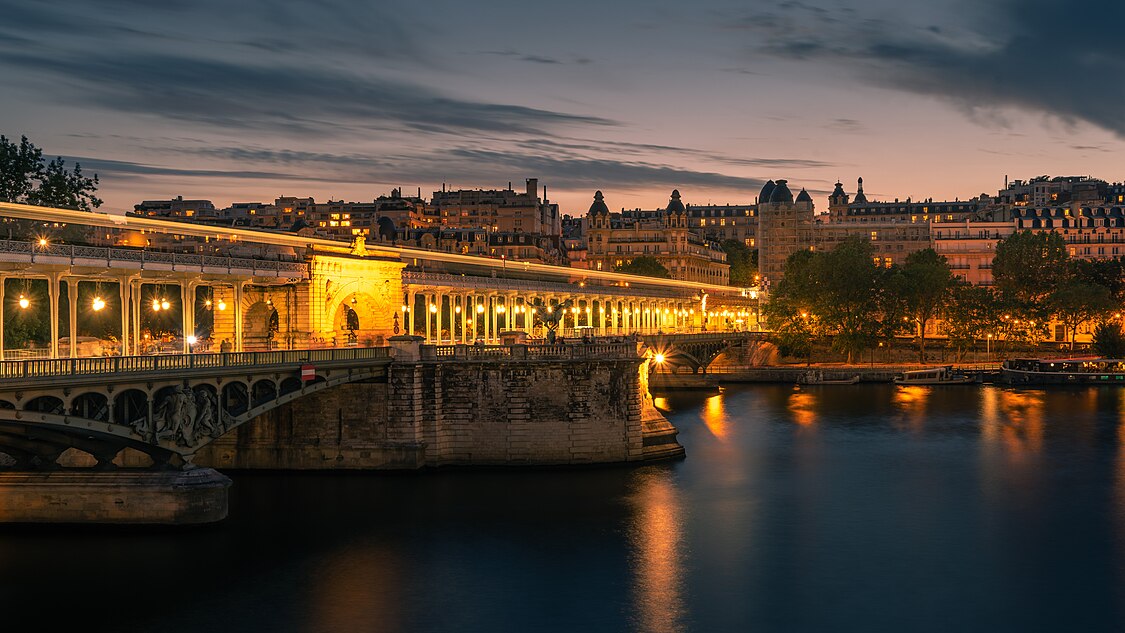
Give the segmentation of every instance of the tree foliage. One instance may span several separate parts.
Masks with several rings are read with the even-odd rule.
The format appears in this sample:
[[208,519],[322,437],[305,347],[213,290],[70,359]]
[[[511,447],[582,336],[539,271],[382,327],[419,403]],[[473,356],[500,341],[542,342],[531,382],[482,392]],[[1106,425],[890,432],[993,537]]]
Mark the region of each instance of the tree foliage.
[[995,286],[1007,310],[1016,318],[1028,321],[1047,321],[1045,300],[1067,279],[1069,272],[1069,256],[1062,236],[1055,232],[1020,231],[997,243],[992,270]]
[[1116,304],[1111,291],[1104,286],[1087,281],[1075,279],[1056,288],[1049,298],[1049,302],[1052,312],[1063,325],[1071,350],[1074,346],[1074,338],[1078,327],[1085,322],[1103,317],[1112,312]]
[[647,255],[643,255],[633,259],[631,262],[615,267],[615,272],[661,278],[670,278],[670,273],[655,257]]
[[990,336],[998,336],[1001,320],[997,300],[992,290],[988,287],[974,286],[962,282],[951,285],[948,299],[943,312],[946,331],[950,342],[957,350],[959,358],[963,357],[965,351],[972,347],[974,343]]
[[904,299],[911,319],[916,326],[917,334],[920,340],[919,351],[920,357],[924,359],[927,324],[935,318],[946,301],[954,279],[945,257],[939,254],[930,247],[908,255],[903,270],[905,296]]
[[727,262],[730,266],[729,277],[729,286],[748,287],[757,285],[755,278],[758,273],[757,257],[758,252],[748,247],[741,241],[734,239],[726,239],[721,244],[722,250],[727,254]]
[[[68,169],[64,160],[60,157],[45,163],[42,150],[22,136],[18,144],[0,135],[0,201],[90,211],[100,206],[103,201],[95,196],[99,183],[97,175],[89,177],[83,173],[80,164],[75,163],[73,170]],[[29,220],[17,220],[8,218],[3,221],[3,229],[9,239],[33,239],[49,234],[50,238],[73,242],[83,241],[86,233],[85,227],[51,225],[49,232],[45,230],[46,224]]]
[[1101,322],[1095,328],[1093,334],[1093,346],[1096,352],[1106,358],[1125,358],[1125,336],[1119,323],[1113,322]]
[[796,251],[786,262],[785,275],[772,294],[766,308],[769,324],[784,337],[814,337],[822,334],[831,336],[833,349],[846,355],[849,362],[872,342],[882,326],[878,317],[880,281],[883,273],[873,262],[873,251],[869,242],[858,237],[844,241],[827,253]]

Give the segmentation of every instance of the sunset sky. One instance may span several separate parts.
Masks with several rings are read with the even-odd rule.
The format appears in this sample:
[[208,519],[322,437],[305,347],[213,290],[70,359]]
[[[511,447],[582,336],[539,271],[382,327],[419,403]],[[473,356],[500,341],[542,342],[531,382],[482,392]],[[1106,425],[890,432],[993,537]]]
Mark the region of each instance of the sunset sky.
[[1005,176],[1086,175],[1119,181],[1125,171],[1125,48],[1118,42],[1125,2],[893,0],[734,2],[717,0],[533,3],[504,0],[411,2],[139,0],[0,0],[0,134],[28,137],[50,154],[74,158],[99,175],[106,211],[124,211],[143,198],[209,198],[219,205],[293,195],[367,201],[398,186],[427,196],[445,183],[455,188],[500,188],[535,176],[566,214],[583,214],[598,188],[611,208],[663,206],[675,187],[689,204],[750,203],[765,179],[788,178],[794,190],[807,186],[822,210],[832,183],[841,178],[851,194],[860,175],[870,197],[964,198],[1001,188]]

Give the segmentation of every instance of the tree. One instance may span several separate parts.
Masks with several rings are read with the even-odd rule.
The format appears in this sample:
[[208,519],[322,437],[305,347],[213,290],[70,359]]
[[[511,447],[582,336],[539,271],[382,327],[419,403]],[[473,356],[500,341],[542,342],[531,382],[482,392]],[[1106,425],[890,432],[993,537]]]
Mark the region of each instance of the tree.
[[849,363],[866,347],[880,330],[879,309],[879,281],[883,271],[873,263],[873,250],[870,242],[854,236],[842,242],[827,253],[796,251],[787,259],[784,276],[771,297],[767,309],[770,323],[779,334],[811,337],[821,333],[832,336],[832,346],[835,351],[846,354]]
[[945,257],[937,253],[931,247],[908,254],[903,271],[905,282],[905,301],[907,308],[917,327],[917,334],[920,340],[919,351],[920,358],[924,361],[925,356],[926,328],[928,322],[935,318],[948,297],[948,293],[953,281],[953,276]]
[[1049,303],[1054,314],[1062,324],[1069,343],[1069,348],[1073,350],[1076,331],[1081,324],[1112,312],[1116,303],[1110,289],[1098,284],[1077,280],[1060,286],[1049,296]]
[[1045,323],[1049,316],[1046,302],[1050,295],[1066,280],[1070,272],[1069,259],[1063,237],[1055,232],[1039,232],[1023,231],[1015,233],[997,244],[993,265],[993,275],[996,289],[1014,321],[1025,323]]
[[757,261],[757,251],[749,248],[743,242],[733,239],[726,239],[721,244],[722,250],[727,254],[727,262],[730,266],[729,285],[733,286],[746,287],[757,285],[755,278],[758,274]]
[[[64,160],[59,157],[45,164],[41,150],[22,136],[19,144],[10,141],[4,136],[0,136],[0,201],[91,211],[101,205],[103,201],[95,196],[99,182],[96,173],[92,178],[84,175],[79,164],[75,164],[73,171],[68,170]],[[5,219],[4,223],[9,239],[34,239],[44,232],[44,224],[28,220]],[[52,227],[53,237],[80,243],[85,237],[86,227],[70,225],[62,228]]]
[[1115,322],[1103,322],[1096,325],[1093,335],[1093,346],[1098,354],[1106,358],[1125,358],[1125,336],[1120,325]]
[[669,272],[654,256],[644,255],[634,258],[630,263],[615,267],[615,272],[645,276],[663,278],[670,278]]
[[879,273],[877,300],[879,321],[876,336],[889,345],[893,344],[896,336],[906,330],[911,322],[909,316],[910,312],[907,300],[909,293],[908,280],[901,266],[893,265],[889,268],[881,268]]
[[84,176],[80,164],[75,163],[73,171],[68,171],[62,158],[58,157],[47,164],[40,174],[38,188],[27,195],[28,203],[44,206],[75,209],[87,212],[102,205],[102,200],[94,196],[99,182],[96,174],[91,178]]
[[818,260],[822,255],[801,249],[791,254],[786,261],[784,275],[770,296],[763,310],[775,334],[775,342],[782,353],[791,356],[801,356],[810,357],[813,339],[819,334],[820,327],[815,312],[818,288]]
[[997,301],[993,291],[987,287],[970,285],[964,282],[955,282],[950,289],[949,298],[944,310],[945,324],[950,343],[957,349],[958,361],[962,358],[965,351],[977,341],[997,332],[1001,323]]
[[873,263],[873,248],[869,241],[853,235],[816,260],[818,267],[818,276],[821,281],[816,310],[828,333],[833,334],[833,349],[846,354],[848,363],[852,362],[855,355],[867,347],[878,330],[877,309],[877,282],[880,269]]
[[4,136],[0,134],[0,202],[25,202],[35,189],[34,183],[40,179],[43,171],[43,157],[40,149],[23,137],[18,145],[10,141]]

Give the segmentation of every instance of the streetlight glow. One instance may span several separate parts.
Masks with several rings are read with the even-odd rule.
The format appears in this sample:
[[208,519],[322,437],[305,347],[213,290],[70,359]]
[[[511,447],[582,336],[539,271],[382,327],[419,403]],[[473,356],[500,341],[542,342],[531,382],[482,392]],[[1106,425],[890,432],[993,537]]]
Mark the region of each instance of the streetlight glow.
[[92,304],[92,309],[95,311],[100,311],[105,308],[106,305],[104,300],[99,296],[98,296],[93,299]]
[[30,306],[30,302],[28,298],[21,294],[19,298],[18,304],[21,309],[26,309]]

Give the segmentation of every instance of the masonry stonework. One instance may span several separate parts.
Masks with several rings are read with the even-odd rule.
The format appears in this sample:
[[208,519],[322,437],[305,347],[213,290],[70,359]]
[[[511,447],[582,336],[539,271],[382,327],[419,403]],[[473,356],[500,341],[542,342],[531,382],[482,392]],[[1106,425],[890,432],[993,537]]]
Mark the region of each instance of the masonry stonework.
[[653,406],[647,388],[648,362],[640,358],[607,360],[489,360],[454,362],[397,362],[390,366],[386,380],[341,385],[300,399],[272,411],[208,446],[196,456],[195,462],[223,469],[413,469],[429,466],[466,465],[550,465],[628,462],[683,456],[683,448],[675,441],[676,431]]

